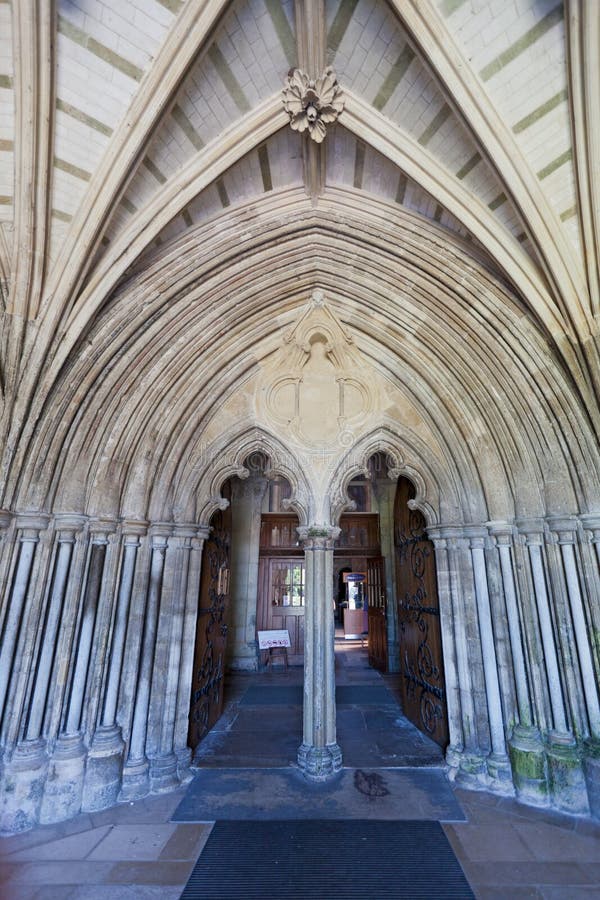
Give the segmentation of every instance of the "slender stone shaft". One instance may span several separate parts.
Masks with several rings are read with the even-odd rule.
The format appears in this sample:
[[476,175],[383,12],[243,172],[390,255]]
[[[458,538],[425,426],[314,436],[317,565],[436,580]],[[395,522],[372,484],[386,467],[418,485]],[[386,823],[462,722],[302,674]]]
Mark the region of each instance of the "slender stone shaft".
[[83,608],[81,626],[79,636],[77,658],[73,679],[71,694],[69,701],[65,733],[72,735],[79,732],[89,663],[105,561],[107,541],[105,536],[95,535],[91,547],[89,564],[83,601]]
[[303,741],[298,753],[298,761],[306,776],[313,780],[325,780],[341,768],[341,752],[336,740],[335,671],[333,596],[333,548],[340,529],[316,526],[312,528],[301,527],[298,531],[304,544],[306,565],[304,688]]
[[110,658],[109,671],[101,722],[102,727],[109,728],[115,724],[122,665],[125,647],[125,641],[137,553],[139,542],[137,534],[124,535],[123,558],[117,602],[117,606]]
[[72,530],[58,532],[58,550],[55,562],[52,584],[40,653],[25,735],[27,740],[37,740],[41,735],[52,668],[56,651],[56,642],[63,606],[75,537]]
[[167,540],[164,535],[156,534],[152,536],[152,550],[151,567],[141,652],[141,659],[129,751],[128,763],[143,760],[145,756],[145,748],[148,725],[148,716],[160,601]]
[[525,727],[531,727],[533,723],[533,715],[529,693],[526,668],[520,624],[516,588],[511,550],[512,534],[509,526],[498,523],[491,523],[490,529],[496,540],[496,544],[499,555],[511,648],[511,653],[515,679],[517,703],[520,724]]
[[598,695],[597,679],[592,656],[577,567],[574,548],[575,534],[573,525],[569,521],[560,520],[550,523],[558,536],[566,580],[570,606],[582,678],[583,689],[591,734],[600,737],[600,707]]
[[471,551],[473,563],[474,577],[479,617],[479,626],[482,649],[486,693],[492,750],[495,755],[504,757],[506,753],[505,737],[503,721],[501,698],[493,630],[484,551],[484,538],[474,536],[471,540]]
[[3,713],[7,690],[12,670],[14,653],[18,637],[24,603],[27,595],[35,551],[39,538],[39,528],[26,528],[22,531],[19,542],[18,560],[14,577],[9,601],[10,606],[5,625],[2,644],[0,648],[0,721]]
[[561,683],[559,666],[543,564],[541,549],[542,535],[530,532],[526,536],[534,585],[547,676],[554,729],[560,732],[567,732],[568,728]]

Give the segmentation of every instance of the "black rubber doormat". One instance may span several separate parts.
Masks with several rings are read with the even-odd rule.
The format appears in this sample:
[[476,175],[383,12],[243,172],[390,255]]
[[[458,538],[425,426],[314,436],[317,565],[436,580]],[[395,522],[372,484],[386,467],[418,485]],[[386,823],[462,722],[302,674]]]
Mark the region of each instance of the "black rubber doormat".
[[[301,705],[303,700],[303,685],[269,685],[261,686],[255,685],[248,688],[240,702],[240,706]],[[336,702],[341,705],[397,705],[397,702],[391,692],[383,685],[341,685],[336,688]]]
[[429,821],[343,821],[317,820],[256,822],[238,821],[217,822],[181,896],[181,900],[252,900],[283,897],[287,900],[379,900],[404,898],[428,900],[471,900],[474,896],[440,824]]

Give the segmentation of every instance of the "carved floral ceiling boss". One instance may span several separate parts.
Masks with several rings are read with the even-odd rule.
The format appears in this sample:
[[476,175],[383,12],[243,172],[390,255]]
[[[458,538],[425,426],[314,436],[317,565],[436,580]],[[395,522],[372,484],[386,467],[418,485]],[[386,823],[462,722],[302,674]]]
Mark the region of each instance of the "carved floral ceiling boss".
[[344,106],[344,98],[333,70],[328,66],[322,75],[314,81],[308,75],[297,68],[290,71],[283,88],[283,105],[289,116],[292,129],[301,132],[308,130],[309,135],[316,143],[321,143],[326,135],[326,126],[336,121]]

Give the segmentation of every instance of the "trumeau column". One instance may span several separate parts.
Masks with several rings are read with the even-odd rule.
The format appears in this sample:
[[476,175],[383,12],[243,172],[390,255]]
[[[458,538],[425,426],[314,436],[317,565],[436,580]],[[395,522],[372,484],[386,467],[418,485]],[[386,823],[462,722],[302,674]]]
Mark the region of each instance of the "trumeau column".
[[569,812],[586,812],[588,807],[580,754],[576,740],[569,728],[561,674],[560,660],[546,572],[544,554],[544,522],[539,519],[518,521],[519,531],[524,534],[529,554],[537,612],[542,642],[553,728],[547,734],[546,756],[548,769],[548,779],[553,802],[560,808]]
[[149,764],[146,754],[146,745],[151,692],[163,576],[168,536],[171,532],[171,526],[151,526],[151,546],[150,573],[144,613],[140,663],[136,678],[137,688],[134,700],[133,718],[129,742],[128,756],[123,771],[123,777],[120,800],[132,800],[145,796],[149,791],[150,786],[149,773]]
[[500,563],[514,677],[519,721],[515,723],[509,741],[509,750],[514,784],[518,796],[537,805],[548,805],[546,762],[540,731],[534,724],[535,718],[529,691],[527,667],[521,629],[521,623],[512,551],[513,537],[512,525],[502,522],[492,522],[488,524],[489,533],[493,536]]
[[434,542],[435,552],[438,593],[444,664],[444,670],[449,732],[449,745],[446,751],[446,761],[454,768],[458,768],[461,754],[464,749],[464,739],[462,723],[461,700],[457,660],[457,654],[455,633],[456,629],[447,538],[441,537],[442,529],[438,527],[427,528],[428,537]]
[[298,751],[298,763],[307,778],[318,781],[327,779],[342,767],[342,754],[336,740],[335,667],[335,641],[333,599],[333,560],[334,544],[340,532],[339,528],[318,526],[310,527],[303,526],[297,529],[304,546],[306,570],[303,725],[303,742]]
[[44,824],[62,820],[78,813],[81,807],[86,754],[81,727],[82,713],[87,680],[108,542],[107,526],[94,523],[90,525],[90,539],[86,570],[83,577],[81,597],[81,609],[77,632],[74,637],[73,646],[75,662],[70,691],[67,701],[63,729],[59,735],[54,749],[40,813],[40,822]]
[[504,784],[511,782],[510,767],[506,749],[506,742],[494,631],[492,619],[484,550],[487,531],[480,528],[468,530],[473,567],[478,616],[479,632],[481,642],[491,746],[492,751],[487,760],[488,773],[496,781]]
[[120,728],[117,722],[117,710],[128,623],[140,537],[146,533],[146,523],[127,521],[122,526],[121,563],[108,664],[108,670],[99,717],[99,724],[93,735],[87,761],[82,803],[83,811],[91,811],[104,808],[116,802],[121,785],[121,774],[124,745]]
[[200,589],[202,564],[202,554],[205,540],[209,537],[210,527],[195,528],[194,535],[189,542],[187,576],[185,586],[181,584],[181,591],[185,604],[182,624],[181,645],[176,709],[173,731],[173,744],[178,763],[178,774],[180,781],[186,781],[190,779],[191,750],[188,745],[188,736],[191,690]]

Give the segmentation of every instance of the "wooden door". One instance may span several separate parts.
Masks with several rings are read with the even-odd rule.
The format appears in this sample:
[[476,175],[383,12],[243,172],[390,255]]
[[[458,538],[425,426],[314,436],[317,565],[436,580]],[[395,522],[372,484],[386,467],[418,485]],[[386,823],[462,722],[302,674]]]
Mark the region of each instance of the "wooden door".
[[305,583],[305,566],[304,557],[264,557],[261,562],[261,601],[259,609],[258,630],[287,629],[289,633],[291,646],[288,652],[288,658],[291,664],[299,664],[303,662],[304,644]]
[[400,477],[396,494],[394,518],[394,534],[401,673],[401,688],[404,713],[416,726],[444,748],[448,742],[448,731],[439,606],[438,600],[434,548],[426,533],[426,523],[421,511],[408,509],[408,501],[414,497],[414,486],[406,479]]
[[217,512],[211,521],[212,531],[205,543],[203,551],[201,581],[197,626],[188,739],[190,746],[193,750],[221,716],[223,709],[223,689],[229,596],[231,522],[231,507]]
[[380,557],[367,560],[367,587],[368,609],[368,647],[369,665],[383,672],[387,671],[388,652],[387,633],[386,597],[384,559]]

